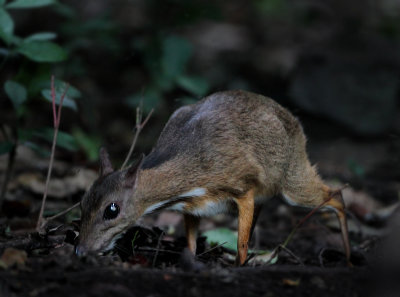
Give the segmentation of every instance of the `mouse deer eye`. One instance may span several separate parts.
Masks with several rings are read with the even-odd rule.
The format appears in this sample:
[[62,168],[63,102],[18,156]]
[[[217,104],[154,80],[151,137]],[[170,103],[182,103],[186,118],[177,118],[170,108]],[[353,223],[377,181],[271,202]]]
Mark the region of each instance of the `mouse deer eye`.
[[104,212],[103,219],[106,220],[110,220],[116,218],[118,215],[120,210],[119,206],[115,203],[110,203],[106,208]]

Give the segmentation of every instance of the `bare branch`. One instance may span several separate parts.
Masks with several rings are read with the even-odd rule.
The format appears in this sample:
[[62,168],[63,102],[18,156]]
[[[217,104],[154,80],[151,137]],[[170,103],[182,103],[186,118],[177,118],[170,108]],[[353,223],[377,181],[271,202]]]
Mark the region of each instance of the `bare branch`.
[[54,82],[54,75],[52,75],[51,78],[51,94],[52,102],[53,120],[54,124],[53,125],[55,128],[57,125],[57,120],[56,103],[56,96]]
[[298,228],[304,224],[304,222],[308,220],[309,218],[329,201],[331,200],[331,196],[330,198],[324,201],[319,205],[313,208],[303,219],[299,221],[288,236],[283,244],[280,246],[285,247],[286,247],[298,229]]
[[135,134],[133,140],[126,158],[121,167],[121,170],[125,168],[130,159],[136,144],[139,135],[142,130],[150,118],[154,110],[154,109],[151,110],[143,122],[142,121],[142,114],[140,109],[139,106],[136,110],[136,119]]
[[53,220],[61,216],[62,216],[80,205],[80,202],[77,203],[63,211],[52,216],[47,218],[43,218],[42,221],[42,226],[40,227],[44,227],[48,222]]
[[56,101],[56,95],[54,83],[54,74],[51,79],[51,90],[52,102],[53,114],[54,130],[52,146],[50,160],[46,180],[44,192],[42,200],[41,208],[40,210],[36,227],[36,230],[40,233],[42,232],[43,222],[42,224],[43,218],[43,214],[46,200],[48,191],[49,183],[52,171],[54,160],[57,138],[59,127],[61,116],[62,104],[67,91],[68,91],[69,86],[68,84],[64,92],[61,96],[59,104],[58,112],[56,115],[56,107],[55,109]]

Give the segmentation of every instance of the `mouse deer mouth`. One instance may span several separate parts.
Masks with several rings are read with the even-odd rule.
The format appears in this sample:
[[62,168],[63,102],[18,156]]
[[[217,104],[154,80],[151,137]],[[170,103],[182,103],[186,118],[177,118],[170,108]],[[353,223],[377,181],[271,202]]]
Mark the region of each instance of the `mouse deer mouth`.
[[104,247],[100,248],[100,251],[97,253],[100,255],[106,255],[112,252],[116,246],[116,242],[121,238],[124,236],[125,232],[120,232],[122,233],[115,234],[111,239],[108,244],[105,244]]
[[119,233],[121,234],[117,234],[107,243],[103,244],[100,248],[94,249],[89,248],[85,245],[79,243],[75,248],[75,254],[79,257],[84,257],[88,255],[89,254],[99,255],[104,256],[112,252],[114,248],[116,245],[116,241],[121,238],[124,234],[125,233]]

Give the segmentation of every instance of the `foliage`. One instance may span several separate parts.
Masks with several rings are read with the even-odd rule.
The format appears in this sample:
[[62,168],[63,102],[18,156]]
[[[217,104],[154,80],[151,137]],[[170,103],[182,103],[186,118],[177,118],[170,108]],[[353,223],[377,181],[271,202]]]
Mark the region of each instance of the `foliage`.
[[[14,120],[6,126],[4,122],[2,129],[6,141],[1,145],[0,154],[4,154],[10,152],[14,146],[21,145],[26,145],[42,154],[47,155],[47,151],[35,142],[41,139],[51,143],[52,139],[52,128],[42,127],[35,129],[22,126],[29,114],[28,105],[31,100],[38,98],[40,94],[47,101],[51,102],[51,94],[49,81],[50,75],[50,68],[45,68],[45,72],[38,75],[32,72],[27,63],[23,63],[24,58],[35,63],[57,63],[66,60],[67,56],[67,51],[53,41],[58,35],[53,32],[37,32],[25,37],[20,37],[14,34],[15,24],[10,12],[17,9],[30,9],[39,8],[56,4],[56,0],[16,0],[8,3],[5,1],[0,1],[0,38],[4,43],[4,47],[0,48],[0,54],[3,55],[3,61],[0,67],[3,67],[6,62],[11,59],[17,59],[21,61],[14,77],[16,77],[8,80],[4,83],[4,90],[7,96],[11,100],[14,110]],[[64,101],[64,107],[77,111],[77,106],[75,100],[81,97],[81,93],[74,87],[70,87]],[[64,132],[60,132],[58,143],[59,146],[68,150],[78,150],[77,143],[70,134]],[[66,83],[59,80],[55,82],[56,105],[59,102],[62,91],[66,88]],[[13,131],[12,136],[4,132],[9,130]]]
[[176,87],[185,91],[190,95],[176,99],[187,103],[191,103],[208,93],[210,87],[208,82],[203,77],[188,74],[187,68],[191,57],[192,57],[193,51],[191,44],[184,38],[172,35],[173,36],[158,37],[148,40],[136,40],[134,44],[134,48],[142,53],[145,62],[145,67],[150,76],[150,80],[142,93],[137,93],[127,98],[127,104],[133,107],[138,106],[143,100],[143,108],[145,112],[149,112],[153,108],[161,107],[164,102],[164,94],[173,91]]
[[215,228],[217,229],[210,230],[203,233],[203,235],[207,237],[207,241],[211,246],[218,245],[222,245],[226,248],[231,250],[237,252],[237,239],[238,237],[237,232],[235,232],[227,228]]
[[101,140],[98,136],[86,134],[82,129],[76,128],[72,131],[72,134],[74,141],[80,149],[82,149],[85,153],[89,161],[97,161],[99,148],[101,145]]
[[41,7],[51,5],[56,2],[53,0],[16,0],[6,4],[4,0],[0,9],[0,39],[6,44],[6,48],[1,48],[1,52],[6,58],[12,56],[20,54],[33,61],[38,62],[59,62],[65,60],[67,57],[67,52],[54,42],[50,41],[56,37],[56,34],[51,32],[39,32],[24,38],[14,35],[14,22],[8,10],[19,9],[27,9]]
[[[49,89],[50,67],[39,67],[40,64],[52,64],[67,60],[67,51],[53,41],[58,36],[54,32],[37,32],[25,37],[15,35],[15,23],[12,17],[12,10],[23,9],[21,10],[39,8],[56,4],[56,0],[16,0],[8,2],[0,0],[0,40],[4,44],[0,49],[0,54],[3,58],[0,65],[0,69],[4,67],[7,62],[17,63],[18,67],[13,67],[14,73],[9,74],[3,86],[5,93],[12,103],[13,113],[9,115],[11,119],[0,123],[3,141],[0,145],[0,154],[8,154],[7,172],[1,188],[0,205],[3,199],[7,186],[14,162],[17,145],[25,145],[43,155],[49,155],[48,151],[37,142],[45,141],[49,143],[53,141],[53,128],[47,127],[32,128],[25,125],[26,121],[30,114],[28,106],[33,99],[40,98],[40,94],[46,99],[51,101],[52,94]],[[60,132],[57,145],[68,150],[77,150],[78,146],[73,137],[68,133]],[[65,107],[77,110],[75,100],[81,96],[80,91],[71,87],[65,99]],[[57,80],[54,95],[56,101],[60,101],[61,94],[60,90],[65,89],[66,83]],[[41,75],[32,72],[32,68],[41,69]],[[30,65],[38,65],[37,68]]]

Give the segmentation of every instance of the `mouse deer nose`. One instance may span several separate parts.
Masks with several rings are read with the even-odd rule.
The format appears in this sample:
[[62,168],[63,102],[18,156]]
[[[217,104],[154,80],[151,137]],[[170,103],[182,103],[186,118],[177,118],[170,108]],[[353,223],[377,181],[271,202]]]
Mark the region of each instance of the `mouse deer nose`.
[[87,250],[84,246],[80,245],[77,245],[75,248],[75,253],[78,257],[82,257],[87,255]]

